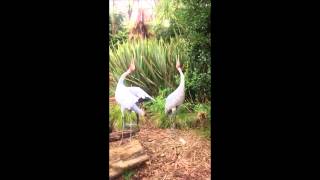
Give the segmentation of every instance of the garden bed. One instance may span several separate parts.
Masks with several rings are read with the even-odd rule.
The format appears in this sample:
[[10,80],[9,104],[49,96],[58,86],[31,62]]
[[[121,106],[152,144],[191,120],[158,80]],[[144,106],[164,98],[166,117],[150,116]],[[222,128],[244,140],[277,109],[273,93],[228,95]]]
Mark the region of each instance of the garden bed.
[[[149,160],[138,168],[134,170],[131,179],[210,179],[211,169],[211,163],[210,142],[211,141],[201,137],[192,130],[175,130],[175,134],[169,129],[158,129],[144,126],[140,130],[140,132],[132,139],[139,140],[145,152],[148,156]],[[110,143],[110,147],[118,146],[119,143],[115,142]],[[123,176],[116,179],[119,180],[123,180]]]

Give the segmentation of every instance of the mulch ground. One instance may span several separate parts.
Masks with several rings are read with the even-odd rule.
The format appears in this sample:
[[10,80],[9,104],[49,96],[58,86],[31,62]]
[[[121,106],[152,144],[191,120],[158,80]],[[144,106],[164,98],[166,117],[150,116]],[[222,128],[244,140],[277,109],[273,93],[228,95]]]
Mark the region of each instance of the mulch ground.
[[[211,175],[211,145],[210,141],[200,136],[191,130],[179,130],[177,129],[173,131],[169,129],[161,129],[145,126],[140,128],[140,132],[135,135],[134,139],[138,139],[144,148],[145,151],[150,158],[145,164],[134,170],[134,174],[131,179],[143,179],[161,180],[168,179],[172,180],[189,179],[197,179],[202,180],[210,179]],[[110,146],[119,146],[119,141],[110,143]],[[122,176],[118,180],[124,179]],[[124,143],[129,140],[127,138]]]

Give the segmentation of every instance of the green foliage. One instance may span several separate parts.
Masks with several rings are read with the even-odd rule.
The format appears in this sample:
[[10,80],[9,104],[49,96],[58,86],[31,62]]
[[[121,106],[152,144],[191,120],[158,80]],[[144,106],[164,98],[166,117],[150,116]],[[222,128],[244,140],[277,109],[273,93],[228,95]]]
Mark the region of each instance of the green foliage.
[[162,90],[159,90],[159,96],[155,97],[155,101],[150,101],[145,103],[145,106],[147,110],[151,115],[151,120],[156,127],[162,128],[166,128],[170,127],[170,123],[167,120],[167,118],[165,114],[165,99],[167,95],[171,92],[171,90],[170,88],[166,88]]
[[[211,115],[210,103],[202,104],[194,104],[187,101],[181,105],[178,109],[176,113],[176,120],[175,118],[176,127],[180,129],[184,129],[197,128],[197,132],[202,136],[207,137],[205,138],[210,138],[210,119]],[[166,88],[168,89],[159,90],[159,96],[155,97],[155,101],[150,101],[143,104],[147,112],[150,116],[149,119],[155,127],[162,128],[170,128],[172,124],[169,117],[165,114],[164,110],[165,104],[165,99],[168,94],[172,92],[172,89]],[[109,120],[110,126],[117,130],[121,130],[122,126],[121,113],[119,105],[111,105],[109,112]],[[136,119],[135,113],[130,112],[126,111],[125,118],[126,123],[133,122],[135,123]],[[205,114],[204,124],[199,124],[199,118],[196,116],[200,113]],[[142,117],[142,121],[139,121],[143,124],[145,122],[143,118]]]
[[120,44],[128,39],[128,29],[124,24],[124,17],[122,14],[116,13],[111,13],[109,16],[109,44],[113,45],[111,46],[116,46],[119,44]]
[[[182,0],[173,1],[167,0],[163,0],[158,3],[156,11],[157,13],[154,29],[158,38],[160,37],[167,40],[173,37],[179,38],[183,38],[187,40],[186,51],[187,49],[186,56],[188,57],[185,62],[186,68],[185,68],[187,96],[194,101],[201,102],[207,102],[211,96],[211,53],[210,55],[211,48],[210,15],[211,1],[207,0],[196,1]],[[163,27],[163,21],[170,20],[170,27]]]
[[[156,12],[155,29],[157,29],[157,32],[166,31],[170,37],[175,36],[180,36],[187,37],[192,42],[200,36],[204,36],[207,41],[210,33],[210,15],[211,1],[207,0],[198,1],[182,0],[178,0],[174,1],[170,0],[160,0],[156,7]],[[168,20],[170,21],[170,27],[164,27],[164,22]]]
[[[109,108],[109,125],[117,130],[121,130],[122,128],[122,124],[121,113],[120,106],[118,105],[110,105]],[[135,113],[127,111],[125,111],[124,119],[126,124],[133,122],[134,124],[136,121],[136,117]]]
[[208,42],[206,43],[202,43],[206,41],[201,41],[201,37],[199,37],[198,41],[190,42],[188,50],[188,57],[192,60],[187,62],[188,64],[188,70],[186,73],[186,79],[188,79],[188,81],[186,81],[186,87],[188,90],[192,99],[194,99],[200,102],[206,102],[211,96],[211,63],[210,46]]
[[[193,110],[194,105],[190,103],[185,103],[180,106],[176,112],[176,117],[175,119],[176,127],[180,129],[184,129],[195,128],[199,126],[197,123],[197,113],[199,112],[194,109]],[[155,126],[161,128],[170,128],[173,122],[170,121],[170,117],[166,115],[165,114],[164,110],[165,98],[161,97],[156,97],[156,101],[147,105],[147,109],[152,113],[151,119]],[[207,110],[203,113],[210,113]]]
[[211,131],[210,127],[206,127],[206,128],[195,129],[196,132],[201,136],[207,139],[210,139],[211,137]]
[[[177,128],[181,129],[198,128],[198,127],[204,129],[204,131],[208,131],[206,129],[210,128],[210,103],[202,104],[194,104],[190,102],[186,101],[177,109],[176,113],[176,117],[175,121]],[[170,128],[172,124],[170,120],[169,116],[166,115],[164,110],[165,104],[165,99],[172,91],[172,89],[166,88],[168,89],[159,90],[159,96],[155,97],[155,101],[153,102],[148,102],[145,104],[146,108],[151,115],[151,120],[154,124],[156,127],[163,128]],[[205,122],[205,123],[200,125],[199,120],[197,116],[199,112],[205,115],[205,119],[201,120]]]
[[192,98],[199,102],[206,102],[211,96],[211,53],[209,24],[210,20],[210,1],[201,1],[197,2],[193,1],[183,0],[182,1],[185,7],[176,11],[179,23],[186,29],[181,36],[185,37],[189,39],[188,50],[188,56],[190,60],[188,63],[188,70],[186,74],[186,79],[188,79],[186,86]]
[[[126,84],[134,86],[139,86],[152,96],[156,96],[159,89],[169,88],[174,89],[178,86],[177,80],[179,80],[179,74],[175,66],[178,56],[182,64],[187,60],[186,51],[186,41],[181,38],[178,39],[172,39],[168,42],[160,40],[153,39],[145,41],[124,42],[116,48],[110,47],[109,53],[110,57],[109,66],[109,71],[112,76],[117,82],[121,75],[127,70],[131,60],[135,59],[136,70],[126,78]],[[117,84],[113,83],[110,87],[115,88]]]
[[207,35],[210,33],[209,28],[210,17],[211,1],[209,0],[196,1],[184,0],[180,0],[176,3],[180,2],[178,3],[184,4],[174,11],[175,13],[176,18],[179,24],[183,27],[184,27],[183,35],[189,36],[190,38],[195,37],[197,37],[197,34]]
[[208,104],[196,104],[194,107],[194,111],[199,112],[210,112],[211,107],[210,106],[211,103],[206,103]]
[[128,40],[128,35],[129,33],[127,29],[124,29],[117,31],[117,33],[113,35],[111,33],[110,36],[109,43],[111,46],[112,47],[116,47],[123,43],[124,42]]
[[[204,103],[208,101],[211,97],[211,49],[210,18],[211,1],[207,0],[196,1],[182,0],[173,1],[169,0],[162,0],[157,3],[156,10],[156,18],[151,27],[150,30],[154,32],[157,40],[140,41],[132,43],[128,41],[128,27],[123,25],[123,17],[118,14],[110,14],[111,21],[117,28],[116,34],[110,34],[110,71],[115,79],[117,80],[121,74],[126,71],[131,58],[135,57],[138,63],[136,72],[129,76],[128,80],[131,85],[139,86],[152,95],[157,95],[157,90],[169,87],[175,89],[179,83],[180,78],[174,66],[178,54],[183,65],[183,71],[186,78],[186,98],[192,101]],[[165,26],[165,21],[169,21],[169,26]],[[114,84],[110,87],[115,88]]]
[[[206,138],[211,138],[210,129],[210,124],[211,112],[210,108],[211,86],[211,52],[210,14],[211,2],[208,0],[192,1],[186,0],[162,0],[157,4],[156,11],[156,19],[150,28],[151,32],[155,33],[157,39],[150,39],[146,41],[140,41],[128,42],[128,32],[127,27],[123,25],[121,17],[115,15],[110,17],[116,28],[116,33],[110,35],[110,44],[109,48],[110,52],[110,67],[109,71],[111,75],[115,80],[110,86],[109,95],[113,95],[119,76],[127,70],[132,58],[135,58],[136,71],[128,76],[125,82],[130,86],[139,86],[155,98],[156,102],[150,102],[145,104],[146,109],[151,115],[151,120],[157,127],[164,128],[171,127],[171,122],[164,112],[165,98],[176,89],[180,81],[180,77],[175,67],[175,63],[178,56],[183,66],[183,71],[185,75],[186,95],[186,102],[177,110],[176,123],[178,128],[198,128],[197,131]],[[113,125],[118,128],[122,126],[120,109],[118,105],[110,108],[110,118]],[[129,113],[127,122],[136,118],[134,113]],[[199,120],[199,114],[204,116]]]
[[125,180],[131,180],[131,178],[134,174],[134,171],[130,170],[126,170],[123,175],[124,179]]
[[[156,18],[154,23],[153,30],[155,32],[157,39],[161,38],[165,40],[167,42],[170,38],[175,37],[179,34],[183,28],[182,26],[178,24],[176,13],[176,11],[179,7],[179,1],[166,0],[162,0],[160,1],[159,1],[156,7]],[[164,24],[168,24],[167,26]]]

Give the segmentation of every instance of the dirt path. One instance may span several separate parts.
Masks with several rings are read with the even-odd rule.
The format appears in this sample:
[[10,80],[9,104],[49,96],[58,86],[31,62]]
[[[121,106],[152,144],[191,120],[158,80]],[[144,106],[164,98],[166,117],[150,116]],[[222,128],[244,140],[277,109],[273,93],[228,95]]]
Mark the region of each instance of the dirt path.
[[[146,164],[133,171],[135,172],[131,179],[144,179],[161,180],[168,179],[172,180],[185,179],[210,179],[211,169],[211,156],[210,141],[203,138],[191,130],[175,130],[175,133],[168,129],[160,129],[148,127],[145,126],[141,128],[139,133],[134,138],[139,140],[150,158],[146,163]],[[110,144],[110,146],[118,145],[118,141]],[[117,180],[121,180],[124,178],[122,177]]]

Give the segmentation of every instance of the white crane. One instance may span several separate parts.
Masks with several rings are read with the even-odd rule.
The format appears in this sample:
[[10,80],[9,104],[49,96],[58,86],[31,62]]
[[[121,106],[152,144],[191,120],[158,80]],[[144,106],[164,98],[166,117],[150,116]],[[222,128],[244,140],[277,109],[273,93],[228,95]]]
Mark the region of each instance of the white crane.
[[[120,105],[121,109],[121,114],[123,128],[122,131],[122,135],[121,139],[120,144],[122,143],[123,135],[123,129],[125,128],[125,124],[124,115],[125,110],[132,111],[136,113],[137,121],[137,126],[139,122],[139,115],[144,116],[145,112],[141,109],[139,108],[138,104],[146,100],[153,100],[154,102],[154,99],[139,87],[127,87],[124,85],[124,81],[125,77],[135,70],[135,67],[133,59],[127,71],[121,75],[116,88],[115,95],[116,102]],[[131,138],[131,132],[130,134],[130,140]]]
[[[177,58],[176,67],[180,74],[180,83],[177,89],[169,95],[166,99],[165,108],[165,112],[167,115],[171,115],[171,120],[173,115],[175,116],[175,113],[178,107],[182,104],[183,104],[185,97],[185,81],[183,72],[182,72],[179,60]],[[175,126],[173,122],[173,127],[175,127]]]

